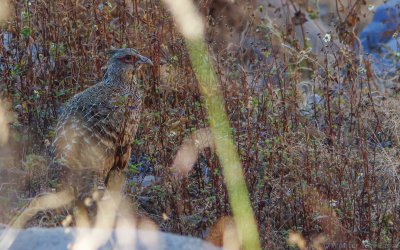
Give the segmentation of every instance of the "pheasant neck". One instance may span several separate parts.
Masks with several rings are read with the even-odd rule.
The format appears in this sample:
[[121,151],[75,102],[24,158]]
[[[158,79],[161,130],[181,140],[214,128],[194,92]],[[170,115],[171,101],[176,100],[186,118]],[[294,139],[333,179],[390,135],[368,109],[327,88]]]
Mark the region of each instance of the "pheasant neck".
[[107,72],[103,81],[106,84],[115,87],[131,88],[137,85],[138,82],[136,76],[132,73],[134,72],[128,72],[124,71],[120,72],[110,71],[112,72],[108,71]]

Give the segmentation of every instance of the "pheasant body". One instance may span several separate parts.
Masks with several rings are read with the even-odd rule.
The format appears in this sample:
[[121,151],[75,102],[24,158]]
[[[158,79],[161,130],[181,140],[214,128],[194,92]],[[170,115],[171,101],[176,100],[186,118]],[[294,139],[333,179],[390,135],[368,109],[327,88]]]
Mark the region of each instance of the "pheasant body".
[[73,97],[66,105],[56,127],[54,144],[56,152],[56,159],[66,169],[63,184],[74,188],[76,193],[82,197],[89,196],[93,190],[95,178],[99,177],[107,184],[110,173],[114,170],[120,171],[127,166],[130,156],[130,145],[135,136],[139,121],[142,104],[139,82],[135,75],[136,70],[144,63],[152,64],[150,60],[142,56],[132,49],[115,50],[109,62],[107,72],[103,80]]

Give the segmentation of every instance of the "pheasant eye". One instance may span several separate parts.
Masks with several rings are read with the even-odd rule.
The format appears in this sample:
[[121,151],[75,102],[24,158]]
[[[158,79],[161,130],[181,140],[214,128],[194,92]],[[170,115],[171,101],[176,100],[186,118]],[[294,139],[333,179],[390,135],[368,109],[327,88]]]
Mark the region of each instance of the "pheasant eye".
[[125,63],[130,64],[134,64],[136,61],[136,57],[135,57],[131,55],[127,55],[122,58],[124,62]]

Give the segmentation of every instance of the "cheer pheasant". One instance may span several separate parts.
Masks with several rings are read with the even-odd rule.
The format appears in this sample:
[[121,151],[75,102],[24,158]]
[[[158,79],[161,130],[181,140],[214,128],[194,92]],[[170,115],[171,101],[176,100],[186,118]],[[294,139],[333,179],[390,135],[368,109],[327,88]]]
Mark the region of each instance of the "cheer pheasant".
[[89,196],[93,190],[96,177],[101,177],[106,185],[111,177],[125,168],[128,164],[130,156],[131,143],[136,133],[142,107],[142,94],[137,72],[143,64],[152,64],[151,60],[139,54],[136,50],[128,48],[126,49],[118,49],[110,51],[110,58],[104,79],[100,82],[73,97],[66,105],[56,127],[54,144],[57,161],[63,166],[62,183],[74,189],[76,195],[81,199]]

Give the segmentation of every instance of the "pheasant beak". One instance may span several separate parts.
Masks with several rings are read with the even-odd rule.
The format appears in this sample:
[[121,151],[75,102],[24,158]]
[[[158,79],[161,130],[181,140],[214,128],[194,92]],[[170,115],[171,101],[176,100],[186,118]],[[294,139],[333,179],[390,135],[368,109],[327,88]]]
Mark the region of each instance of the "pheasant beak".
[[143,64],[147,64],[153,66],[153,62],[148,58],[143,56],[140,56],[139,60],[141,61],[139,63]]

